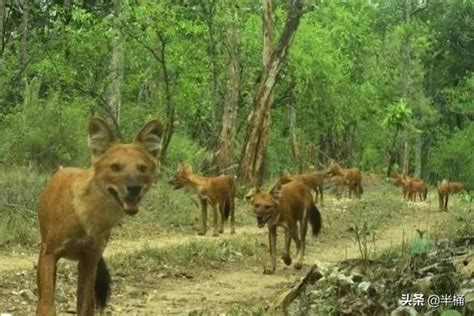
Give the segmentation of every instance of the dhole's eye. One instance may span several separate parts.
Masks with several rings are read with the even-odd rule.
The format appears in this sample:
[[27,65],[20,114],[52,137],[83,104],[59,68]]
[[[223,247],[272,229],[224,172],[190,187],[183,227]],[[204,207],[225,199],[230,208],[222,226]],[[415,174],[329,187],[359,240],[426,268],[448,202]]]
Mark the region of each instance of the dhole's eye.
[[265,208],[267,210],[271,209],[271,206],[270,205],[266,205]]
[[138,170],[143,173],[147,171],[148,167],[147,166],[143,164],[139,164],[137,167]]
[[114,163],[110,165],[110,169],[114,172],[119,172],[121,170],[121,166],[118,164]]

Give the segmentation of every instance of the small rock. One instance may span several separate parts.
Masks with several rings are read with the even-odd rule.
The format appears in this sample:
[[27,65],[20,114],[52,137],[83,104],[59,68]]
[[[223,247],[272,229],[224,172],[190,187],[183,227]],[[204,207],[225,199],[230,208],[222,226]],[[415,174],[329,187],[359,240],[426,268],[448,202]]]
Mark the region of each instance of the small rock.
[[35,301],[36,299],[36,297],[32,291],[28,289],[24,289],[19,291],[19,295],[25,300],[31,301]]
[[363,278],[363,276],[361,274],[355,273],[352,276],[352,281],[356,283],[362,282]]

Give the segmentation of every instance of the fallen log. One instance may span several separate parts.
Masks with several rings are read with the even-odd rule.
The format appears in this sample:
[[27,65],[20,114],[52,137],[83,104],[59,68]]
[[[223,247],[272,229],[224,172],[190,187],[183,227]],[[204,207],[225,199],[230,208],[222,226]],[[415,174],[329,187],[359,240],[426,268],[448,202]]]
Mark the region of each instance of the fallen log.
[[306,275],[295,285],[290,289],[284,292],[277,297],[272,303],[269,307],[267,311],[270,314],[276,313],[276,312],[285,310],[291,303],[301,292],[305,287],[306,285],[315,283],[323,277],[322,273],[318,270],[316,265],[312,265]]

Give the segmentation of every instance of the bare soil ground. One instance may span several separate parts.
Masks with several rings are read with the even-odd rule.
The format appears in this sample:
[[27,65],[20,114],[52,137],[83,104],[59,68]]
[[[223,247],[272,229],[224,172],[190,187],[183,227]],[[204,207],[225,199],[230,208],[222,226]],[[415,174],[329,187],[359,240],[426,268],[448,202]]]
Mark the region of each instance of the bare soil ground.
[[[219,237],[196,236],[195,227],[175,228],[160,226],[159,221],[128,219],[122,226],[117,228],[105,252],[106,262],[113,262],[110,268],[113,280],[112,296],[106,313],[130,315],[195,314],[245,313],[260,312],[279,294],[300,279],[311,264],[330,265],[346,259],[360,257],[359,247],[354,238],[354,225],[366,221],[372,233],[371,251],[377,253],[411,239],[416,235],[416,229],[438,234],[441,224],[456,215],[456,211],[439,212],[433,192],[427,202],[404,202],[398,189],[378,180],[367,181],[365,194],[361,200],[335,199],[333,194],[327,192],[324,206],[320,208],[323,218],[323,230],[318,238],[311,238],[308,233],[305,266],[299,271],[285,265],[279,260],[275,275],[262,275],[263,267],[268,261],[266,229],[257,228],[244,202],[239,202],[237,212],[240,224],[236,235],[230,235],[228,231]],[[0,250],[0,313],[10,312],[15,315],[29,315],[34,313],[36,301],[35,266],[37,257],[37,248],[26,249],[11,247]],[[179,245],[184,252],[188,244],[201,242],[219,247],[246,240],[257,248],[256,255],[249,258],[233,249],[232,260],[211,260],[203,265],[192,261],[187,264],[154,260],[153,251],[175,249]],[[58,279],[56,299],[59,314],[72,313],[75,308],[76,264],[69,261],[60,261],[58,269]],[[198,210],[189,202],[189,215],[198,218]],[[133,260],[128,264],[124,258],[135,258],[144,264],[135,265]],[[281,248],[283,241],[280,233],[277,242]],[[205,255],[197,251],[196,256]]]

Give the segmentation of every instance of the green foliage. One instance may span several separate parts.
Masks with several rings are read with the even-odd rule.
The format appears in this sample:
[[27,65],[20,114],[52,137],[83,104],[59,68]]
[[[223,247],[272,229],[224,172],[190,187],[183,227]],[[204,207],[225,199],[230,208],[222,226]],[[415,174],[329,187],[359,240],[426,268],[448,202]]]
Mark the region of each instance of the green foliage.
[[445,178],[449,179],[451,181],[462,181],[472,188],[474,187],[474,175],[472,171],[474,168],[474,162],[473,158],[474,152],[474,125],[471,125],[462,130],[456,130],[451,134],[446,133],[445,135],[441,137],[430,154],[430,163],[431,177],[436,180],[441,180]]
[[37,220],[36,207],[41,192],[46,182],[46,175],[37,172],[35,169],[17,168],[2,168],[1,172],[0,183],[1,192],[0,197],[0,245],[8,243],[30,246],[35,244],[37,239]]
[[[414,162],[422,177],[458,179],[473,184],[471,151],[474,79],[472,28],[473,4],[469,1],[428,2],[424,8],[416,1],[357,1],[329,1],[308,5],[290,48],[287,62],[274,90],[270,132],[266,160],[266,176],[271,178],[283,169],[296,170],[290,152],[286,104],[291,103],[296,108],[297,138],[305,165],[325,165],[330,157],[366,169],[381,171],[387,166],[387,143],[393,144],[391,151],[401,153],[404,148],[400,138],[412,145],[418,143],[418,160]],[[110,84],[110,64],[113,41],[119,33],[124,52],[124,75],[121,94],[121,132],[128,138],[147,118],[160,117],[165,123],[174,114],[174,132],[163,171],[174,170],[177,161],[188,161],[198,168],[212,155],[212,148],[219,128],[227,77],[228,51],[224,41],[231,16],[224,2],[155,1],[147,0],[137,4],[125,3],[123,15],[116,19],[110,2],[31,3],[28,40],[26,49],[28,64],[22,66],[21,13],[7,7],[6,16],[10,16],[4,27],[5,45],[0,55],[0,161],[5,164],[35,165],[48,169],[63,165],[86,165],[89,157],[86,148],[85,126],[90,115],[107,117],[107,90]],[[234,21],[240,45],[239,49],[241,65],[240,100],[237,116],[238,136],[235,140],[237,157],[240,152],[247,119],[262,65],[261,1],[239,0]],[[275,2],[275,40],[281,32],[285,14],[285,3]],[[418,10],[407,18],[406,5]],[[307,156],[309,146],[318,150],[314,157]],[[395,164],[402,165],[400,154],[395,157]],[[405,131],[402,135],[394,133],[397,129]]]
[[410,249],[411,253],[417,254],[426,253],[428,252],[434,247],[435,243],[432,239],[426,238],[420,238],[416,237],[411,243],[410,245]]

